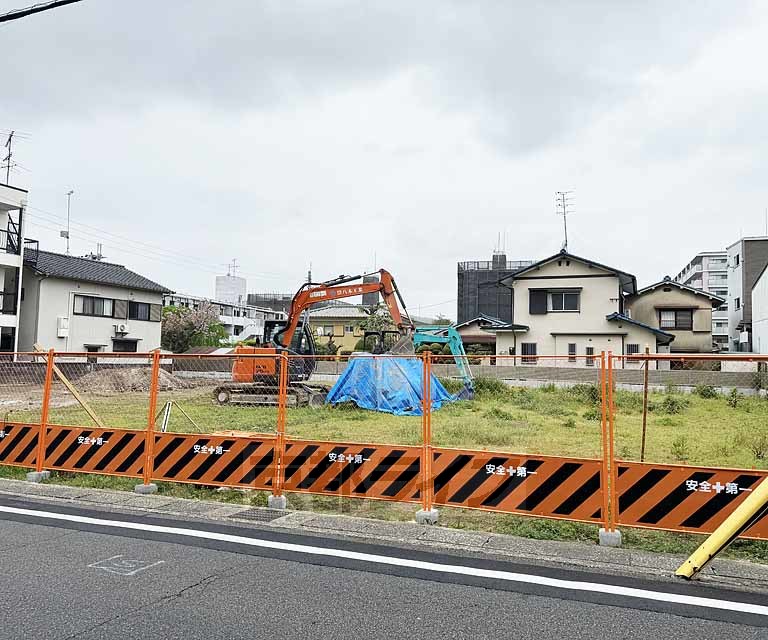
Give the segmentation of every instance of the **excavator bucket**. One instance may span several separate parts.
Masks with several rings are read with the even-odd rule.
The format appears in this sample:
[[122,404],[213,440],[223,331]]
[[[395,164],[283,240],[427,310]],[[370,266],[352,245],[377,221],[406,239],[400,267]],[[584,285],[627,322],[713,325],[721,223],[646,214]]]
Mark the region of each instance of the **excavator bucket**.
[[404,335],[391,347],[388,353],[395,355],[413,355],[415,352],[413,337],[410,335]]

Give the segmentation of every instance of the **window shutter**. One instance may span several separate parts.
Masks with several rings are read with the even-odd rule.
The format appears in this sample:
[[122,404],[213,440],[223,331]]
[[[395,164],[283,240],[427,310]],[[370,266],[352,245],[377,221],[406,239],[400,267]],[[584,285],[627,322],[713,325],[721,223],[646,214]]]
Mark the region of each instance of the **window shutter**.
[[536,314],[547,314],[547,290],[529,290],[529,313],[533,315]]
[[149,320],[153,322],[160,322],[162,319],[162,310],[163,306],[159,304],[150,304],[150,311]]
[[128,315],[128,301],[116,299],[114,302],[114,317],[121,319],[126,319]]

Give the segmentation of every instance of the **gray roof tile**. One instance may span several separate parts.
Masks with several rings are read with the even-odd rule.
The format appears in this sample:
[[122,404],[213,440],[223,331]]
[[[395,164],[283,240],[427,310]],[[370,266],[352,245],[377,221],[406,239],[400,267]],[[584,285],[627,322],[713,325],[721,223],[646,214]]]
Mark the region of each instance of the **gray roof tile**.
[[36,264],[30,265],[37,272],[46,276],[74,280],[78,280],[132,289],[166,293],[171,293],[169,289],[118,264],[71,256],[41,250],[38,254]]

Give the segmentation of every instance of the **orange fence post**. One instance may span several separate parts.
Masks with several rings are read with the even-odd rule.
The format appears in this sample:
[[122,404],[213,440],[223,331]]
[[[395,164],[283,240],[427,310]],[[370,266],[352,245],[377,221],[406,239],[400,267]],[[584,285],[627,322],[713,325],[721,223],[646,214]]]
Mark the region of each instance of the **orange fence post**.
[[290,360],[285,353],[279,355],[279,378],[278,407],[274,456],[274,471],[272,489],[272,495],[268,496],[268,506],[277,509],[285,509],[288,504],[283,494],[284,474],[283,462],[285,455],[285,437],[287,418],[287,392],[289,380],[289,374]]
[[649,368],[650,363],[649,356],[649,347],[645,346],[645,353],[646,359],[644,365],[643,401],[642,430],[641,440],[640,461],[644,461],[646,446],[647,421],[648,405]]
[[615,416],[614,393],[614,356],[610,350],[607,355],[608,363],[607,371],[608,375],[608,428],[609,450],[610,480],[610,487],[609,494],[611,498],[610,513],[611,511],[611,532],[615,531],[617,516],[617,503],[616,494],[617,474],[615,458]]
[[152,364],[149,403],[147,425],[145,439],[145,453],[143,469],[143,483],[135,486],[134,489],[136,493],[147,494],[157,492],[157,486],[151,482],[153,473],[154,461],[155,421],[159,387],[159,375],[161,359],[160,349],[156,349],[152,354]]
[[603,504],[603,517],[604,527],[606,531],[612,530],[612,524],[609,506],[610,502],[609,497],[610,492],[609,471],[609,462],[607,412],[607,385],[606,362],[606,354],[603,350],[600,355],[600,377],[601,399],[601,426],[602,448],[602,470],[601,481]]
[[45,445],[49,415],[50,401],[54,367],[54,350],[50,349],[47,354],[47,362],[41,409],[35,466],[35,471],[27,475],[28,480],[36,482],[40,482],[48,477],[49,473],[43,471],[44,460],[45,456]]
[[430,350],[425,350],[422,355],[423,360],[422,419],[422,442],[421,471],[422,477],[421,487],[422,509],[416,513],[416,521],[422,524],[436,524],[438,517],[438,513],[433,504],[434,498],[434,484],[432,476],[432,433],[431,426],[432,404],[431,379],[432,372],[431,359],[431,354]]

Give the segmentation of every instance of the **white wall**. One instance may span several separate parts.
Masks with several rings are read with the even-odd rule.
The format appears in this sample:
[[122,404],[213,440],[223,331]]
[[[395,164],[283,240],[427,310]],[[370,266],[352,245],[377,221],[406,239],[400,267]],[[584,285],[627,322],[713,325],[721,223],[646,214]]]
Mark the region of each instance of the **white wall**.
[[[727,301],[728,307],[729,343],[729,350],[736,351],[734,340],[738,343],[739,333],[737,327],[743,318],[743,294],[742,290],[743,248],[743,243],[740,241],[728,248],[728,297]],[[735,303],[736,298],[742,299],[741,308],[737,310]],[[736,254],[740,257],[738,266],[734,266]]]
[[[127,339],[138,338],[137,348],[140,353],[160,347],[161,322],[73,315],[74,295],[79,294],[157,304],[162,304],[162,295],[158,293],[130,290],[117,287],[51,278],[43,278],[39,284],[39,301],[32,297],[27,297],[26,285],[35,277],[25,268],[29,280],[25,280],[25,300],[22,306],[23,341],[19,343],[19,351],[30,351],[35,341],[47,348],[53,348],[59,351],[81,352],[86,350],[84,344],[103,344],[103,351],[112,351],[112,339],[115,335],[115,324],[128,323],[130,331],[123,337]],[[69,318],[69,336],[61,339],[57,335],[57,319],[60,315]]]
[[[497,354],[508,354],[511,347],[517,342],[516,353],[519,357],[522,353],[521,343],[537,343],[537,355],[555,355],[567,358],[569,343],[575,343],[577,355],[582,356],[586,354],[586,347],[592,347],[596,356],[603,350],[619,355],[624,353],[625,344],[634,343],[643,351],[647,343],[654,352],[657,338],[652,332],[628,323],[608,322],[605,317],[619,310],[619,282],[618,277],[602,269],[571,260],[568,265],[565,258],[560,261],[556,260],[524,276],[536,279],[517,280],[513,283],[514,323],[529,326],[529,331],[523,333],[497,332],[496,347]],[[580,312],[549,312],[545,314],[529,314],[529,290],[534,289],[566,289],[580,287]],[[584,366],[584,360],[579,358],[574,366]],[[512,360],[498,362],[512,365]]]
[[758,279],[752,291],[752,348],[753,352],[764,354],[768,353],[768,270]]

